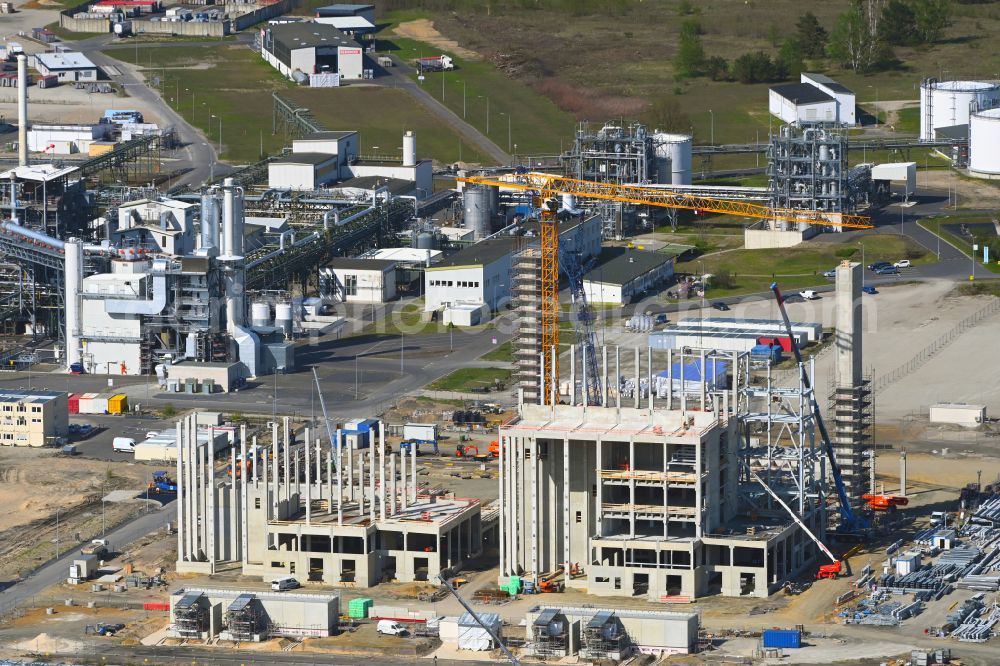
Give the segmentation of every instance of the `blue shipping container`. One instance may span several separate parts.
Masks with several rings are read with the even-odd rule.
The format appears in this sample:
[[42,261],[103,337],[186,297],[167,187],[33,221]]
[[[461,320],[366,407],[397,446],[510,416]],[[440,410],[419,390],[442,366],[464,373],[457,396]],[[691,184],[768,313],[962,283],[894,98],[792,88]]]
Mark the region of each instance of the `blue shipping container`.
[[788,630],[771,629],[763,631],[763,647],[768,648],[801,648],[801,632],[798,630]]

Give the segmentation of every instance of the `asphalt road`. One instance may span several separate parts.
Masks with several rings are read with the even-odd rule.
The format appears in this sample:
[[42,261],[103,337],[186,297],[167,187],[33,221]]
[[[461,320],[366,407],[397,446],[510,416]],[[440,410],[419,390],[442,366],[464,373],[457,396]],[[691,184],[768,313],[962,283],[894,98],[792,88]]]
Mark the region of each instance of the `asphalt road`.
[[[28,600],[68,577],[69,567],[74,559],[79,556],[79,550],[75,548],[66,552],[60,557],[44,565],[28,577],[5,588],[0,594],[0,604],[5,606]],[[168,503],[158,508],[150,502],[150,511],[106,534],[113,552],[123,551],[132,543],[167,524],[176,514],[176,509],[170,497],[166,497]]]
[[[75,46],[98,66],[113,65],[121,72],[120,76],[113,77],[112,81],[122,86],[128,94],[155,108],[162,119],[162,127],[173,127],[181,147],[174,152],[175,167],[185,172],[171,182],[171,187],[188,186],[196,188],[214,176],[226,173],[231,170],[226,164],[220,163],[215,149],[202,133],[189,124],[164,101],[155,90],[148,87],[127,65],[125,58],[132,51],[124,49],[132,44],[122,44],[105,50],[113,36],[104,35],[75,42]],[[139,49],[165,45],[165,43],[140,44]],[[119,60],[110,55],[120,49],[124,59]],[[169,46],[179,46],[175,42]]]

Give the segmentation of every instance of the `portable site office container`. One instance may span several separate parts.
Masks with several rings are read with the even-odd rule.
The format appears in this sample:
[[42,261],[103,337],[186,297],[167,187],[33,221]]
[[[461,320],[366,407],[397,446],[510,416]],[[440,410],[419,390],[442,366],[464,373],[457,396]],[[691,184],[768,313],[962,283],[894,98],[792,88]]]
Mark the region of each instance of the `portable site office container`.
[[73,414],[79,414],[79,408],[80,394],[70,394],[68,397],[68,413]]
[[762,632],[763,647],[768,648],[801,648],[801,631],[797,630],[767,629]]
[[80,396],[78,403],[80,414],[105,414],[108,410],[108,396],[95,393],[87,393]]
[[126,413],[128,409],[127,400],[127,396],[123,394],[117,394],[108,398],[108,413],[113,414],[122,414]]

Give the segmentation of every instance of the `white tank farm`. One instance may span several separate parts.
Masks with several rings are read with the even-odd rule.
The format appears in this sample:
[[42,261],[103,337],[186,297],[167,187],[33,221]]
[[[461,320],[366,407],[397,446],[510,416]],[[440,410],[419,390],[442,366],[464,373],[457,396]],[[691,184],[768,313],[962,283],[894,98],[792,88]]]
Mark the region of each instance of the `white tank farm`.
[[690,185],[692,181],[692,137],[688,135],[657,132],[652,135],[657,172],[657,182],[661,184]]
[[938,81],[934,79],[927,79],[921,84],[920,129],[920,140],[925,141],[935,140],[934,131],[939,128],[968,124],[970,117],[970,105],[974,103],[980,108],[991,108],[1000,105],[1000,87],[996,83],[973,81]]
[[969,167],[970,175],[991,178],[1000,178],[1000,107],[974,112],[970,119],[969,136]]

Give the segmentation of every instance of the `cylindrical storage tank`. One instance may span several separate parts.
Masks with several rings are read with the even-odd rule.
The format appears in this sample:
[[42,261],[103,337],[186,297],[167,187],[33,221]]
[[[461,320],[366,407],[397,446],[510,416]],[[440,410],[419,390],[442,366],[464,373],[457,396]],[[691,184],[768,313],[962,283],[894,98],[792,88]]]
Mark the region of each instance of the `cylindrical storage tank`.
[[976,81],[938,81],[934,79],[927,79],[921,85],[920,138],[923,142],[935,139],[935,129],[968,124],[970,120],[970,105],[974,103],[981,109],[988,109],[1000,105],[1000,86],[995,83]]
[[251,325],[254,327],[264,327],[269,326],[271,322],[270,315],[270,307],[268,303],[264,302],[256,302],[251,304]]
[[292,324],[293,320],[292,311],[292,304],[287,303],[277,303],[275,307],[275,326],[282,329],[287,337],[292,336]]
[[415,238],[415,246],[417,249],[430,250],[434,249],[434,234],[425,231],[417,234]]
[[416,141],[415,134],[411,131],[406,131],[403,138],[403,167],[410,167],[415,166],[417,162],[416,151]]
[[214,195],[208,194],[201,195],[201,248],[219,248],[219,228],[220,216],[219,201]]
[[83,253],[83,243],[78,239],[74,238],[64,243],[65,255],[64,263],[65,315],[66,365],[68,370],[73,370],[73,366],[82,361],[82,347],[81,343],[82,323],[81,293],[84,266]]
[[492,218],[494,211],[492,204],[492,194],[489,190],[494,188],[479,186],[466,187],[463,195],[464,217],[465,228],[472,230],[474,234],[474,239],[478,241],[492,234]]
[[657,170],[657,182],[661,184],[690,185],[692,181],[692,137],[688,135],[657,132],[653,134],[654,153]]
[[970,117],[969,138],[969,175],[992,178],[1000,178],[1000,107],[976,112]]

